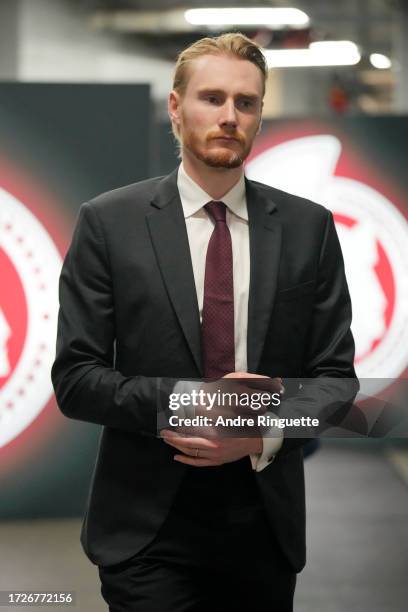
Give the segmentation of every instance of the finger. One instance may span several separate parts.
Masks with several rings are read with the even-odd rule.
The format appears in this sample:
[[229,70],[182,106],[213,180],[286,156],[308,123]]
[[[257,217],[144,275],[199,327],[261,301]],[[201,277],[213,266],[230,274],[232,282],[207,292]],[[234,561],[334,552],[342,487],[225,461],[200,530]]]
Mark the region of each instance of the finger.
[[162,437],[171,437],[175,432],[173,430],[163,429],[161,431],[160,429],[160,434],[158,434]]
[[163,438],[164,442],[165,442],[171,445],[178,445],[184,448],[196,449],[205,450],[213,450],[218,448],[218,445],[216,443],[212,443],[208,440],[200,438],[168,437],[167,436]]
[[209,449],[213,449],[217,448],[217,444],[214,442],[205,438],[197,437],[188,437],[169,430],[162,430],[161,434],[164,440],[169,443],[173,442],[190,448]]
[[175,448],[181,452],[188,455],[195,456],[197,455],[197,450],[198,450],[200,455],[200,450],[201,450],[201,455],[203,454],[204,450],[205,449],[200,449],[196,447],[188,447],[178,443],[169,441],[166,443],[174,448]]
[[240,371],[236,372],[229,373],[223,376],[223,378],[268,378],[267,376],[258,374]]
[[[218,461],[217,456],[212,454],[211,455],[211,451],[203,449],[199,449],[196,447],[193,448],[189,447],[185,447],[181,445],[177,444],[169,444],[169,445],[181,452],[183,455],[195,458],[199,458],[214,461]],[[197,457],[197,451],[200,452]]]
[[184,464],[197,467],[205,467],[218,466],[222,464],[221,462],[209,459],[203,458],[198,458],[192,457],[185,455],[176,455],[172,458],[177,461]]

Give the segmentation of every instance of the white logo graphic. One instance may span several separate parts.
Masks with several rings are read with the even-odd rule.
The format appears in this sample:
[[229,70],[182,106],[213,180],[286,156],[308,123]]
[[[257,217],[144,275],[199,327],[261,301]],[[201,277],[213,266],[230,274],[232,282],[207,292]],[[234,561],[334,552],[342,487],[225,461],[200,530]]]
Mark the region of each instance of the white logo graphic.
[[58,250],[45,228],[26,206],[5,190],[0,188],[0,265],[1,288],[0,297],[0,447],[4,446],[20,434],[38,415],[46,405],[52,394],[50,370],[55,353],[55,342],[58,305],[58,280],[62,262]]
[[2,311],[0,307],[0,376],[4,377],[9,374],[10,366],[8,356],[7,343],[11,332],[10,328]]
[[408,225],[406,219],[390,201],[380,193],[362,182],[334,174],[341,152],[341,142],[333,135],[317,135],[291,140],[270,148],[250,160],[246,172],[248,177],[322,204],[333,212],[343,252],[347,277],[353,306],[353,321],[352,328],[356,343],[356,367],[359,378],[379,378],[372,392],[379,392],[387,383],[379,379],[396,378],[406,369],[408,362]]

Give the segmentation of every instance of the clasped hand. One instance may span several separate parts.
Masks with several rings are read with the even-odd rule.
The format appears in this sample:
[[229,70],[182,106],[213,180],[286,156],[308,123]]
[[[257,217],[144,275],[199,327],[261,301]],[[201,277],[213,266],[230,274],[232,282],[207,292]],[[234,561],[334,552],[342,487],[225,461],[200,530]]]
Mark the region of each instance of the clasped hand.
[[[174,455],[175,461],[196,467],[206,467],[217,466],[236,461],[246,456],[261,454],[263,449],[263,442],[261,436],[248,437],[214,436],[214,428],[197,427],[186,430],[186,428],[178,428],[174,430],[163,429],[160,434],[164,442],[180,452]],[[234,388],[237,393],[239,383],[239,392],[253,393],[261,389],[270,393],[283,391],[281,378],[270,378],[265,376],[243,372],[234,372],[224,376],[223,378],[238,379],[265,379],[255,386],[250,381],[246,386],[239,382]],[[203,383],[211,387],[218,388],[220,384],[214,383]],[[234,407],[235,414],[244,412],[241,408]],[[265,412],[267,408],[261,408],[258,412]],[[223,410],[224,407],[217,407]]]

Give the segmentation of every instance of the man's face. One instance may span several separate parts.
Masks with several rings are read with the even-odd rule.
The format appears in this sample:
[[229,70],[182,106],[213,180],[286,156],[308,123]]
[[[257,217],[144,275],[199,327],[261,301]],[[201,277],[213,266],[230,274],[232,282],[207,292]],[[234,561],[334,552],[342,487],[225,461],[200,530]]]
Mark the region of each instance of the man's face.
[[173,92],[170,97],[170,111],[179,128],[184,154],[191,155],[212,167],[233,168],[240,166],[249,154],[261,120],[263,85],[261,71],[250,61],[224,55],[204,55],[191,63],[188,83],[183,97]]

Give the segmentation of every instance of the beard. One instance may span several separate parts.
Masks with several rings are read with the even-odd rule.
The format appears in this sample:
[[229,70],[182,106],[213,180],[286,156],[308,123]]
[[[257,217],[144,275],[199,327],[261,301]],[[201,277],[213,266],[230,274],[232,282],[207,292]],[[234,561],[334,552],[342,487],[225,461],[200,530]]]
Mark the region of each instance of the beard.
[[[198,159],[208,166],[214,168],[220,168],[229,169],[236,168],[242,165],[249,154],[252,146],[252,141],[248,144],[244,136],[238,133],[230,134],[232,133],[224,134],[217,132],[209,132],[206,137],[203,145],[193,129],[185,127],[182,136],[182,145],[192,154]],[[226,135],[237,139],[240,144],[240,150],[235,150],[226,145],[224,146],[220,143],[218,147],[211,148],[211,143],[215,138]]]
[[215,150],[203,152],[198,151],[200,150],[196,150],[191,152],[193,152],[195,156],[207,165],[214,168],[225,168],[229,169],[238,167],[242,165],[244,160],[237,152],[233,151],[223,150],[219,151]]

